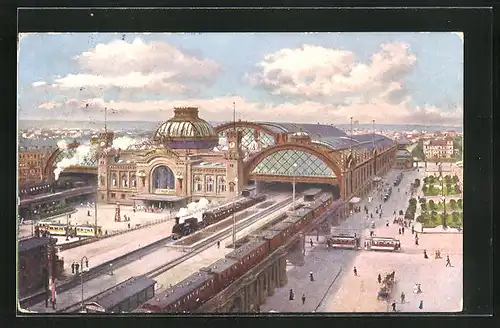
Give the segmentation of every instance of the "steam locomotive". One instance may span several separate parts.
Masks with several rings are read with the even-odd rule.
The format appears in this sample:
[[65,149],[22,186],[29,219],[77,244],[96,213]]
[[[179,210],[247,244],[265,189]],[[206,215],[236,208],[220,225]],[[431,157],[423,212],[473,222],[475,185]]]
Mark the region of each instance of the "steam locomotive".
[[198,222],[198,218],[192,217],[185,219],[183,223],[180,223],[180,217],[175,218],[176,222],[172,229],[172,239],[176,240],[180,238],[191,234],[197,231],[231,216],[234,213],[244,210],[261,202],[267,199],[267,195],[263,194],[262,195],[246,197],[231,204],[226,204],[221,207],[203,212],[202,215],[202,221]]
[[212,264],[202,269],[175,285],[153,297],[133,312],[152,313],[183,313],[195,311],[205,302],[212,298],[263,260],[284,244],[293,236],[316,218],[322,215],[332,215],[340,207],[340,201],[334,204],[332,194],[324,193],[314,201],[309,203],[284,220],[252,236],[249,241]]

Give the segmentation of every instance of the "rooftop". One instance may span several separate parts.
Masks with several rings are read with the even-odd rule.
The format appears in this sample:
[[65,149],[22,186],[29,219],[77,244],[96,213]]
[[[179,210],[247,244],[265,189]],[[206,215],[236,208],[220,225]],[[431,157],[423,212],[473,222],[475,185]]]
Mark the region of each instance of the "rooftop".
[[187,295],[191,292],[202,286],[207,282],[212,280],[215,278],[209,272],[200,271],[191,275],[174,286],[157,295],[152,299],[145,303],[153,307],[156,306],[162,308],[174,302]]
[[226,258],[232,258],[237,260],[241,260],[247,256],[253,251],[260,246],[261,246],[266,243],[266,241],[260,240],[252,240],[231,252],[227,254],[226,253]]
[[225,271],[229,268],[236,264],[238,264],[238,261],[232,259],[222,258],[224,259],[219,259],[219,260],[204,268],[200,269],[202,271],[213,272],[211,273],[219,274]]
[[39,247],[48,245],[51,241],[51,238],[37,237],[33,237],[31,238],[19,241],[18,252],[20,253],[28,251]]
[[289,228],[293,225],[290,223],[285,222],[281,222],[269,228],[269,230],[278,231],[283,231]]
[[91,300],[91,302],[95,302],[107,310],[109,310],[126,299],[140,292],[149,287],[154,285],[156,281],[146,276],[142,275],[143,276],[133,277],[104,292]]

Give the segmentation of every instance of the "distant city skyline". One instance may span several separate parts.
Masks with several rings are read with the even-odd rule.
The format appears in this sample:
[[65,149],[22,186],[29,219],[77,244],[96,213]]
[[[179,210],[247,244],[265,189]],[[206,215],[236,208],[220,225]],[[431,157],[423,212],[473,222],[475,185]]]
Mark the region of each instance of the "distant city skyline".
[[141,33],[133,34],[111,33],[32,33],[20,35],[18,74],[18,111],[20,119],[48,119],[79,120],[101,122],[104,118],[103,108],[108,108],[108,119],[115,121],[164,121],[172,116],[174,106],[196,106],[200,108],[200,116],[207,121],[232,121],[232,107],[235,102],[238,119],[246,120],[335,124],[348,124],[350,116],[361,124],[370,124],[374,119],[378,124],[463,125],[463,34],[455,32],[419,33],[211,33],[203,34]]

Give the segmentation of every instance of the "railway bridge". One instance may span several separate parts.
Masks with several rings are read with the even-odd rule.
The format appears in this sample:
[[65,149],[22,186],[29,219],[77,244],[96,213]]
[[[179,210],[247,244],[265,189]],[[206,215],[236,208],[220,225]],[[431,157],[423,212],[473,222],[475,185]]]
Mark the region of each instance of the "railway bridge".
[[341,210],[341,200],[338,200],[329,207],[325,213],[315,219],[307,226],[293,236],[283,245],[272,253],[264,260],[254,267],[224,290],[202,305],[196,312],[203,313],[215,313],[256,312],[265,301],[267,296],[273,296],[275,288],[284,287],[287,283],[286,262],[293,248],[298,244],[303,244],[305,234],[320,225],[326,224],[331,224],[335,219],[337,212]]

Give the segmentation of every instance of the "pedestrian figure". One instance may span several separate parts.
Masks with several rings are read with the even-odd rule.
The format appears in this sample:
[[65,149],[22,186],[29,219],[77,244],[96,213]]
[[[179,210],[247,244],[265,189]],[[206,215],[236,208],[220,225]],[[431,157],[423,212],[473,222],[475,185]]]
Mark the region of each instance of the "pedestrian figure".
[[354,267],[353,272],[355,276],[358,276],[357,269],[358,268]]
[[386,227],[389,227],[389,222],[390,221],[386,220]]
[[294,296],[293,289],[290,289],[289,294],[289,300],[294,300]]
[[314,280],[313,272],[311,270],[309,274],[310,278],[310,281],[313,282]]
[[313,247],[313,241],[311,237],[310,242],[310,246]]
[[451,267],[451,262],[449,256],[450,255],[447,255],[446,262],[446,267],[449,267],[447,266]]
[[395,312],[396,312],[396,303],[394,300],[391,305],[392,307],[392,311]]
[[382,215],[382,213],[379,214],[379,219],[381,219]]
[[370,218],[373,219],[373,213],[370,213]]
[[128,229],[130,229],[130,223],[128,223]]
[[79,272],[79,267],[80,267],[79,263],[75,263],[75,270],[77,275]]
[[428,259],[428,256],[425,249],[424,251],[424,259]]
[[400,298],[401,296],[401,303],[405,303],[405,294],[406,293],[402,292]]
[[424,309],[423,308],[423,300],[420,300],[419,307],[420,310]]
[[377,278],[379,285],[381,283],[382,279],[381,280],[381,276],[382,275],[378,274],[378,278]]
[[415,241],[415,245],[417,245],[418,247],[419,243],[418,238],[416,238]]
[[90,216],[90,210],[88,210],[87,213],[88,216]]
[[136,213],[136,208],[134,206],[133,211],[133,213]]
[[399,235],[401,235],[401,228],[398,229]]
[[304,306],[306,299],[306,297],[304,293],[302,296],[302,303]]
[[[405,231],[404,227],[401,228],[402,235],[404,235],[404,231]],[[406,226],[406,221],[405,224]]]
[[73,262],[71,266],[72,272],[74,275],[75,271],[75,263]]
[[394,210],[393,215],[396,215],[396,210]]
[[415,233],[414,226],[412,225],[411,229],[412,235]]
[[370,231],[370,237],[374,236],[373,235],[373,231]]
[[217,248],[220,249],[220,241],[217,241]]

